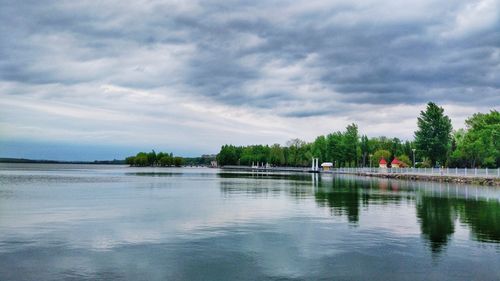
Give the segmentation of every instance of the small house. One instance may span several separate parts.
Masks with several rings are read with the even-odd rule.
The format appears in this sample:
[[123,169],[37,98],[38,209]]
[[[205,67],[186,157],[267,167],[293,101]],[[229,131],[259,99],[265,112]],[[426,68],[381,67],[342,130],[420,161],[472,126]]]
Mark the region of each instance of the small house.
[[383,158],[382,157],[379,163],[379,168],[387,168],[387,161]]
[[391,163],[391,167],[394,168],[406,168],[408,165],[405,163],[396,158],[394,158],[394,159]]
[[395,157],[391,163],[391,167],[394,168],[400,168],[401,164],[401,162]]
[[321,164],[321,166],[323,170],[324,171],[328,171],[332,169],[333,165],[333,163],[329,162],[325,162]]

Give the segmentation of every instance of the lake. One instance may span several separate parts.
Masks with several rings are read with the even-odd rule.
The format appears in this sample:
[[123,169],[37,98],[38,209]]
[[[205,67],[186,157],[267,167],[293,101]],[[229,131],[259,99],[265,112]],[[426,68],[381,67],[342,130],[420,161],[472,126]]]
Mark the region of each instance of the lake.
[[414,182],[340,175],[244,173],[204,168],[132,168],[124,166],[43,164],[0,164],[0,280],[500,280],[500,188],[428,182]]

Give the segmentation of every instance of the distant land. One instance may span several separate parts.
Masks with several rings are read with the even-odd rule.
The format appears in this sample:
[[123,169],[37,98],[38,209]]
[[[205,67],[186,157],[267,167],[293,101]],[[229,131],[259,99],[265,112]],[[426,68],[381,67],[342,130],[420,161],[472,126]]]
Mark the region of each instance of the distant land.
[[[58,160],[38,159],[14,158],[0,157],[0,163],[35,163],[58,164],[88,164],[117,165],[123,165],[127,164],[125,159],[121,160],[114,159],[112,160],[105,160],[83,161],[62,161]],[[182,159],[182,166],[210,166],[211,161],[215,160],[216,156],[215,154],[205,154],[199,157],[178,157]]]
[[125,160],[119,160],[115,159],[111,160],[105,160],[83,161],[62,161],[54,160],[36,159],[14,158],[0,158],[0,163],[39,163],[60,164],[125,164]]

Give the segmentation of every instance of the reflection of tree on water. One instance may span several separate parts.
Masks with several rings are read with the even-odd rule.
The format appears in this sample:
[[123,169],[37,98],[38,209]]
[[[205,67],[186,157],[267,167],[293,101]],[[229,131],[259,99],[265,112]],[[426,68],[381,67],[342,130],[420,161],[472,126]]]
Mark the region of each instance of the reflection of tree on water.
[[470,225],[471,231],[477,241],[494,242],[500,242],[500,202],[496,201],[472,201],[460,200],[463,201],[458,204],[457,203],[461,222]]
[[[500,203],[497,199],[489,200],[481,199],[477,201],[477,190],[474,197],[469,197],[465,186],[455,186],[451,191],[449,185],[430,183],[416,183],[385,179],[365,179],[343,176],[325,180],[320,177],[317,181],[309,176],[279,176],[270,178],[259,174],[260,175],[246,175],[256,179],[256,181],[235,181],[221,182],[221,190],[225,195],[245,193],[254,197],[280,196],[284,192],[289,196],[298,200],[303,200],[314,194],[315,201],[319,206],[329,208],[334,216],[346,216],[350,223],[359,223],[361,208],[367,208],[371,205],[397,205],[405,200],[415,202],[417,216],[423,238],[429,241],[430,250],[434,253],[438,253],[444,249],[454,235],[457,218],[462,223],[469,226],[473,238],[479,241],[500,243]],[[238,178],[240,177],[232,175],[225,175],[220,177]]]
[[246,194],[255,197],[267,197],[271,196],[276,197],[280,196],[284,191],[293,197],[299,199],[304,199],[311,193],[307,175],[281,174],[253,173],[219,173],[218,177],[226,180],[220,182],[220,191],[226,196]]
[[242,182],[238,183],[234,182],[220,182],[220,188],[221,192],[226,196],[230,196],[236,194],[245,194],[250,195],[253,197],[261,197],[276,196],[274,197],[280,196],[281,190],[279,186],[268,185],[264,183],[260,182],[256,182],[252,183],[248,182]]
[[439,252],[448,242],[454,231],[456,217],[458,215],[460,222],[468,225],[474,238],[479,241],[488,242],[500,242],[500,203],[497,201],[473,200],[461,198],[451,198],[423,196],[417,203],[417,216],[419,219],[423,236],[429,240],[432,252]]
[[323,207],[330,207],[333,214],[338,216],[347,215],[348,221],[352,223],[358,222],[359,218],[360,199],[361,197],[359,191],[359,182],[355,180],[349,180],[337,178],[333,178],[333,189],[320,187],[315,194],[316,203]]
[[455,213],[453,209],[453,206],[448,198],[432,197],[422,197],[421,200],[417,200],[417,216],[420,223],[422,234],[425,238],[429,240],[432,252],[439,252],[447,243],[454,231]]
[[[433,193],[431,196],[424,194],[430,190],[424,185],[423,196],[417,198],[416,203],[417,215],[423,237],[428,240],[432,251],[437,252],[441,251],[446,245],[455,231],[455,222],[458,216],[460,222],[468,225],[474,238],[479,241],[500,243],[500,202],[496,200],[487,200],[467,197],[459,197],[457,193],[449,190],[449,184],[446,190],[442,184],[432,184],[432,190],[440,193]],[[412,190],[419,195],[419,188],[415,189],[414,186],[409,185],[405,186],[405,182],[393,181],[387,181],[383,180],[379,180],[378,189],[384,191],[389,189],[396,192],[391,192],[392,196],[396,196],[402,199],[403,193],[400,191]],[[368,194],[363,193],[363,204],[388,201],[384,199],[388,194]],[[462,186],[455,186],[457,190],[467,188]],[[465,194],[467,194],[467,189],[465,189]],[[413,198],[408,195],[408,199]],[[402,185],[398,186],[399,183],[403,183]],[[365,197],[369,196],[368,201]]]
[[395,182],[388,179],[373,179],[363,184],[363,192],[362,194],[363,206],[375,205],[399,204],[403,197],[401,192],[399,192],[400,187],[398,182]]
[[323,182],[320,179],[320,185],[315,194],[316,201],[319,206],[331,208],[333,215],[340,216],[346,215],[349,222],[354,223],[359,221],[360,206],[367,207],[371,204],[389,204],[401,201],[402,197],[395,192],[387,192],[381,193],[377,190],[397,190],[392,182],[385,180],[376,180],[362,181],[357,178],[335,177],[332,182],[327,181]]
[[244,178],[253,179],[278,180],[284,180],[295,181],[310,182],[310,177],[306,174],[294,174],[266,172],[222,172],[217,174],[218,178],[236,179],[240,179]]
[[[496,200],[478,200],[474,198],[452,197],[458,195],[438,186],[439,194],[433,193],[432,195],[426,194],[429,190],[426,186],[424,190],[416,189],[405,182],[394,181],[383,179],[364,181],[356,178],[334,177],[333,182],[320,180],[320,184],[315,193],[315,200],[319,206],[331,208],[332,214],[338,216],[347,216],[348,221],[352,223],[358,223],[360,214],[360,208],[365,208],[371,205],[399,204],[403,200],[414,201],[416,194],[416,212],[423,238],[429,241],[429,245],[432,252],[437,253],[446,247],[455,231],[455,226],[457,219],[468,226],[474,238],[479,241],[500,243],[500,202]],[[464,188],[462,185],[457,188]]]

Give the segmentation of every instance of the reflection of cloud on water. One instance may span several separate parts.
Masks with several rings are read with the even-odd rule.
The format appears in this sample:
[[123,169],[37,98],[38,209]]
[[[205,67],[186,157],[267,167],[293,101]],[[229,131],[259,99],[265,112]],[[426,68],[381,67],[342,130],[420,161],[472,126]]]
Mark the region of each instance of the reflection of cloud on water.
[[[32,242],[36,245],[50,245],[51,241],[64,242],[69,248],[92,249],[98,251],[107,251],[127,245],[166,243],[241,235],[253,235],[257,232],[269,232],[292,236],[290,240],[298,246],[301,255],[307,255],[309,250],[316,248],[327,248],[343,249],[339,243],[360,247],[352,240],[359,236],[360,240],[383,244],[391,241],[397,244],[405,244],[406,239],[415,240],[422,234],[433,250],[438,251],[446,246],[462,228],[470,228],[474,240],[490,242],[498,241],[498,201],[474,200],[497,194],[492,189],[470,186],[466,187],[435,183],[408,183],[403,181],[367,179],[347,176],[321,177],[317,181],[300,179],[270,178],[260,175],[254,178],[223,177],[213,174],[200,180],[194,175],[183,175],[184,181],[178,181],[178,176],[166,177],[144,177],[127,185],[103,183],[100,187],[90,187],[78,184],[68,185],[58,191],[59,198],[49,198],[40,187],[27,187],[4,204],[4,208],[21,210],[11,217],[3,216],[0,222],[3,230],[0,236],[0,241],[9,241],[14,238]],[[435,196],[450,206],[445,208],[433,201]],[[22,197],[28,194],[37,200],[23,202]],[[13,246],[7,251],[13,251],[23,246]],[[168,186],[168,188],[149,188],[152,186]],[[484,211],[490,216],[483,217]],[[447,226],[444,230],[439,225]],[[465,225],[458,224],[457,219]]]
[[383,205],[376,205],[370,206],[370,212],[363,212],[360,217],[359,224],[362,229],[377,229],[385,233],[390,233],[402,237],[418,237],[420,234],[420,230],[416,220],[416,214],[415,207],[411,204],[405,204],[399,206],[400,212],[394,212],[394,209]]
[[213,229],[219,229],[222,233],[225,228],[229,228],[233,226],[258,225],[272,224],[276,220],[289,218],[291,215],[289,211],[293,204],[279,198],[272,199],[251,203],[246,202],[240,205],[238,202],[231,203],[230,213],[226,208],[217,208],[210,213],[206,213],[202,218],[195,218],[185,221],[179,222],[176,229],[182,233],[195,233],[197,236],[211,234]]

